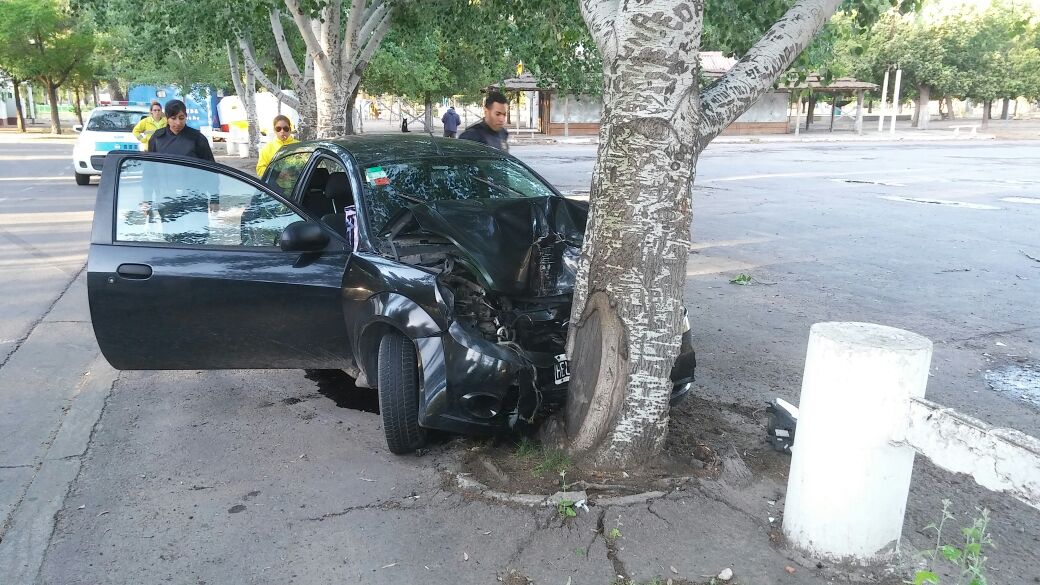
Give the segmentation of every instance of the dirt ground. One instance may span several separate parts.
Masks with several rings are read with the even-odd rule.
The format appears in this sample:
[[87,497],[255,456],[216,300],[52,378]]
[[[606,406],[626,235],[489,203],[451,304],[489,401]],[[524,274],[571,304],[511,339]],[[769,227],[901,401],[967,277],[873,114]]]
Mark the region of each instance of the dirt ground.
[[458,442],[463,454],[463,472],[494,490],[507,493],[550,494],[555,492],[584,489],[590,496],[614,496],[656,491],[668,491],[689,481],[718,479],[723,473],[732,473],[746,478],[739,483],[748,483],[753,478],[766,478],[784,484],[791,456],[775,451],[766,441],[766,407],[753,408],[734,403],[722,404],[691,395],[672,411],[665,448],[661,455],[643,466],[623,473],[607,473],[583,469],[560,452],[542,447],[532,438],[518,435],[486,439],[463,439]]

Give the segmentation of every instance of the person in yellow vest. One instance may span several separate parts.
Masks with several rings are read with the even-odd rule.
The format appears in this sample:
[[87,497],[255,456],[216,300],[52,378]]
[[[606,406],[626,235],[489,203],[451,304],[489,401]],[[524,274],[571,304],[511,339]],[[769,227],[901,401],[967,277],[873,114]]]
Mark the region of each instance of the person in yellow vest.
[[132,130],[133,135],[139,139],[143,144],[147,144],[153,133],[157,130],[167,126],[167,120],[163,112],[163,108],[158,101],[152,101],[150,108],[150,115],[141,119]]
[[261,177],[279,149],[285,146],[299,141],[291,136],[291,123],[288,117],[281,115],[277,115],[273,121],[274,137],[261,149],[256,169],[257,176]]

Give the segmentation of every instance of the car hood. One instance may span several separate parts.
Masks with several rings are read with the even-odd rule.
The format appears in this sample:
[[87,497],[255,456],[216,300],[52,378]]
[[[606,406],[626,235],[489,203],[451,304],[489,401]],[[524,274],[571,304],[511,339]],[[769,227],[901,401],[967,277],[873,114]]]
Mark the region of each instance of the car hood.
[[542,297],[573,293],[576,270],[588,214],[588,203],[555,196],[529,198],[448,200],[410,206],[404,216],[393,222],[391,230],[398,234],[420,231],[439,235],[451,240],[461,253],[460,257],[476,274],[484,286],[499,293],[519,296]]

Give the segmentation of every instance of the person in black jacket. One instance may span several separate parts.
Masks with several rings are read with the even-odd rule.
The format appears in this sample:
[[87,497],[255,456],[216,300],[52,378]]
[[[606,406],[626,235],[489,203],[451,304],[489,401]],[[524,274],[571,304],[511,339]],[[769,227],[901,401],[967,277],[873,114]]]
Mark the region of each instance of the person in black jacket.
[[508,110],[508,102],[505,96],[497,91],[489,91],[484,103],[484,119],[466,129],[459,138],[483,143],[489,146],[503,150],[508,152],[508,132],[505,128]]
[[186,107],[183,101],[174,99],[166,103],[165,109],[168,125],[155,131],[148,142],[148,152],[189,156],[210,161],[215,161],[208,141],[202,133],[186,124]]

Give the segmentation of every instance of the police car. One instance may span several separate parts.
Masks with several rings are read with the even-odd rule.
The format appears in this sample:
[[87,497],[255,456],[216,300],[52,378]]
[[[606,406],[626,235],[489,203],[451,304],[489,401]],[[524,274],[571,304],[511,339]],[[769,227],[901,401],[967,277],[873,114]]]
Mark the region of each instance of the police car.
[[73,162],[75,178],[78,185],[89,185],[91,175],[100,175],[107,153],[114,150],[142,150],[145,146],[131,133],[134,126],[144,117],[149,115],[148,105],[114,105],[97,107],[92,111],[85,127],[75,126],[74,131],[81,133],[73,149]]

